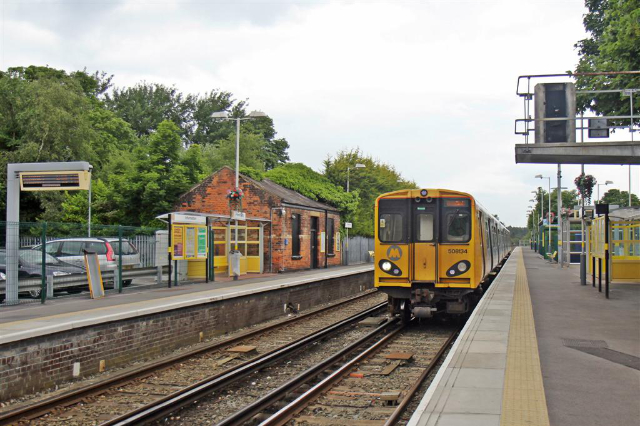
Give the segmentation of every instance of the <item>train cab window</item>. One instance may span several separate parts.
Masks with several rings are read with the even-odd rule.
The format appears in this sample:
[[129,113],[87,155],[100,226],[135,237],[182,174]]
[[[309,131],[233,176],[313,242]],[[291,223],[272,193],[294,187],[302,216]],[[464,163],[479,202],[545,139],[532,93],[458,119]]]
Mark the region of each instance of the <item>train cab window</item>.
[[416,216],[416,240],[421,242],[428,241],[433,241],[434,237],[434,215],[430,213],[421,213]]
[[446,215],[445,219],[447,224],[446,237],[447,242],[465,242],[469,241],[470,233],[470,217],[468,212],[451,212]]
[[381,242],[399,242],[403,241],[403,217],[401,214],[393,213],[380,214],[379,225],[379,238]]
[[442,230],[443,242],[448,243],[458,243],[469,242],[471,235],[471,219],[470,204],[468,199],[445,199],[443,207],[442,224]]
[[378,207],[378,237],[381,243],[402,243],[406,242],[408,237],[410,224],[407,219],[408,215],[408,199],[380,199]]

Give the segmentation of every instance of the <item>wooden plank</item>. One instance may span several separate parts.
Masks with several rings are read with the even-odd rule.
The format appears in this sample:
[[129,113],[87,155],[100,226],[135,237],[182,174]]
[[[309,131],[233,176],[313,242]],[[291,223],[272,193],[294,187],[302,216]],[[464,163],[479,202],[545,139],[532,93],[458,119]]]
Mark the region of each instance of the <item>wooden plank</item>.
[[256,346],[248,345],[240,345],[227,349],[227,352],[237,353],[241,353],[244,354],[249,353],[255,351],[257,347]]
[[396,369],[402,362],[401,359],[390,364],[383,369],[379,374],[387,376],[388,375]]
[[331,417],[333,418],[328,418],[309,416],[300,416],[295,418],[297,423],[304,423],[312,425],[329,426],[379,426],[385,424],[385,420],[358,420],[354,419]]
[[392,352],[385,357],[386,359],[401,360],[408,360],[412,358],[414,354],[407,352]]

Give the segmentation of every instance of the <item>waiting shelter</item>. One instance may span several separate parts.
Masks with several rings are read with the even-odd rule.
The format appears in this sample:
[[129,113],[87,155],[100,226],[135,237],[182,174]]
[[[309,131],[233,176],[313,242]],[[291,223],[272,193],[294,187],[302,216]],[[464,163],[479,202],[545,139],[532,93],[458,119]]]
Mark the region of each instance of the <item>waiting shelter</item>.
[[[599,278],[601,274],[605,274],[608,269],[611,273],[610,280],[640,282],[640,207],[635,206],[613,210],[609,215],[609,230],[605,229],[605,217],[601,216],[593,220],[588,233],[589,238],[588,263],[589,273],[593,274],[593,265],[595,259],[595,276]],[[609,243],[610,253],[608,266],[605,261],[606,239],[604,234],[609,231]],[[598,267],[602,261],[602,268]]]

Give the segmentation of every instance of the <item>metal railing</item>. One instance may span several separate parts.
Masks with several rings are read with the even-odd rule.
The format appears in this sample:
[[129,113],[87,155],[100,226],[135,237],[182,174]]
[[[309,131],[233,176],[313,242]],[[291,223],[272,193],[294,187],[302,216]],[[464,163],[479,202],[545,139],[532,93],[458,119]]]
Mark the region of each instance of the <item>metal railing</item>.
[[[580,142],[584,142],[584,130],[592,130],[594,128],[584,124],[584,120],[596,119],[617,120],[629,120],[629,125],[612,125],[600,126],[596,129],[628,129],[633,141],[633,133],[640,129],[636,123],[638,116],[634,114],[634,93],[640,93],[640,88],[606,89],[608,90],[575,90],[576,95],[594,95],[594,99],[599,95],[618,93],[622,96],[629,96],[630,108],[630,115],[603,116],[585,116],[581,114],[571,117],[543,118],[538,117],[534,118],[531,117],[531,107],[530,102],[534,99],[534,94],[531,89],[531,79],[560,78],[558,77],[570,78],[612,75],[639,75],[640,71],[620,71],[618,72],[578,73],[573,73],[526,75],[519,76],[517,82],[516,95],[523,98],[523,110],[524,118],[515,119],[514,130],[515,134],[523,135],[525,139],[525,144],[529,144],[529,138],[530,132],[535,132],[537,126],[544,122],[563,121],[576,121],[575,131],[580,134]],[[526,80],[526,91],[521,91],[521,80]],[[535,123],[534,127],[530,127],[530,123]],[[524,129],[519,131],[519,124]]]

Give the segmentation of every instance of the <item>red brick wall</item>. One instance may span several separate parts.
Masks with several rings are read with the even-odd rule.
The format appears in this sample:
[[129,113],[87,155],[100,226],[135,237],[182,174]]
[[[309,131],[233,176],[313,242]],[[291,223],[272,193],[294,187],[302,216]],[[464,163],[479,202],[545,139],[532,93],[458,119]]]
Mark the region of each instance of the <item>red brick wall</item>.
[[[318,215],[318,236],[325,231],[325,213],[286,207],[285,213],[281,214],[282,200],[254,185],[240,176],[240,186],[244,194],[242,203],[243,209],[247,216],[266,219],[273,219],[271,225],[266,225],[264,231],[264,251],[265,271],[269,272],[271,264],[273,272],[307,269],[311,268],[310,250],[311,222],[311,215]],[[210,176],[181,197],[175,210],[227,215],[231,215],[227,197],[227,191],[235,188],[235,171],[225,166],[218,172]],[[291,217],[292,213],[301,214],[301,259],[292,259],[292,244]],[[334,256],[327,257],[327,266],[341,265],[341,252],[334,249]],[[340,216],[336,213],[329,213],[329,218],[334,218],[334,232],[340,229]],[[324,267],[326,253],[319,253],[318,267]],[[271,236],[271,250],[273,257],[272,264],[269,258],[269,242]],[[249,222],[251,227],[257,224]]]

